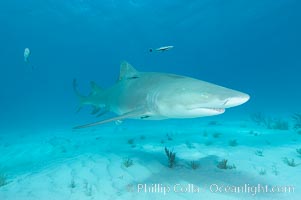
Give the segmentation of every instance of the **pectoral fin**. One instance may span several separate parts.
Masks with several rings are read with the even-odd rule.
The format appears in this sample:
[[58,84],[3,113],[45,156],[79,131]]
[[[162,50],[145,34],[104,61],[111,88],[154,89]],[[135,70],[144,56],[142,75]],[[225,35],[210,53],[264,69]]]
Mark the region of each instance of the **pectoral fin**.
[[147,113],[146,114],[145,110],[140,109],[138,110],[132,111],[116,117],[100,121],[84,125],[74,127],[74,129],[78,129],[85,128],[98,125],[114,121],[121,120],[128,118],[133,118],[146,115]]

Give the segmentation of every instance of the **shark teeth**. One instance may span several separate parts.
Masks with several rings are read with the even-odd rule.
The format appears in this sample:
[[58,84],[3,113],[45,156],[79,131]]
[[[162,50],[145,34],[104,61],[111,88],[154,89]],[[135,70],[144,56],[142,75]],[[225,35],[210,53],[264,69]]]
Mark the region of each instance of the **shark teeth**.
[[226,110],[223,108],[209,108],[211,109],[218,112],[224,112]]
[[204,107],[198,107],[196,108],[191,109],[189,110],[198,109],[206,109],[218,112],[218,113],[222,113],[226,111],[225,110],[224,108],[218,108]]

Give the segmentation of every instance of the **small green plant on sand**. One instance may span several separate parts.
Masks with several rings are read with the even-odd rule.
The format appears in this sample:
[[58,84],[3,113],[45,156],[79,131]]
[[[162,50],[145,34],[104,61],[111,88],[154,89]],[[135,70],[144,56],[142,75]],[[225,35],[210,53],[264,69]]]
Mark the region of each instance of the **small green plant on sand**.
[[130,138],[132,139],[128,139],[127,143],[131,145],[133,145],[135,140],[134,138]]
[[221,133],[217,132],[216,132],[212,134],[213,138],[219,138],[221,135]]
[[273,122],[272,129],[281,130],[287,130],[289,129],[289,125],[287,121],[280,119],[274,119]]
[[208,125],[214,126],[219,125],[219,122],[217,121],[211,121],[207,123],[209,124]]
[[195,161],[191,161],[189,164],[192,169],[195,170],[199,168],[200,166],[199,162]]
[[123,160],[123,165],[127,168],[133,165],[133,160],[129,158],[127,158]]
[[295,113],[292,117],[292,118],[294,122],[294,127],[292,127],[296,130],[297,130],[301,129],[301,114]]
[[301,156],[301,148],[297,149],[296,148],[296,152]]
[[193,144],[191,142],[187,141],[185,143],[187,147],[187,148],[191,149],[195,148]]
[[264,156],[263,153],[263,151],[261,150],[257,150],[256,152],[255,150],[255,155],[262,157]]
[[276,176],[278,176],[279,172],[276,164],[274,163],[272,166],[272,173]]
[[265,128],[271,129],[272,127],[271,118],[266,117],[263,113],[259,112],[258,113],[254,113],[250,115],[251,120],[257,124],[257,125],[267,127]]
[[73,189],[77,186],[76,185],[74,179],[72,179],[69,185],[70,188]]
[[167,140],[172,141],[173,139],[171,135],[167,134],[166,133]]
[[289,128],[289,124],[288,122],[284,120],[279,118],[280,119],[270,117],[265,115],[264,114],[259,112],[260,113],[255,113],[250,116],[252,121],[254,121],[257,125],[262,126],[268,129],[286,130],[290,129]]
[[300,164],[296,164],[294,159],[289,160],[286,156],[284,159],[283,157],[283,162],[286,164],[291,167],[295,167],[299,165]]
[[7,177],[6,175],[0,172],[0,187],[1,187],[8,184]]
[[132,139],[130,139],[126,142],[133,148],[135,148],[136,147],[135,140],[133,137]]
[[251,130],[250,132],[249,130],[249,134],[255,136],[259,136],[261,134],[259,132]]
[[234,147],[238,145],[237,140],[233,139],[235,140],[230,140],[228,144],[230,144],[228,145]]
[[168,166],[169,168],[173,168],[175,164],[176,153],[172,152],[174,151],[168,150],[165,146],[165,152],[168,159]]
[[209,140],[208,139],[205,143],[206,146],[209,146],[213,144],[213,141]]
[[84,186],[85,194],[90,197],[91,196],[93,195],[93,189],[92,185],[86,182],[85,182]]
[[266,170],[262,168],[261,170],[260,168],[259,175],[266,175]]
[[233,165],[228,165],[228,160],[224,159],[222,161],[218,162],[217,167],[220,169],[236,169],[236,167],[233,163]]

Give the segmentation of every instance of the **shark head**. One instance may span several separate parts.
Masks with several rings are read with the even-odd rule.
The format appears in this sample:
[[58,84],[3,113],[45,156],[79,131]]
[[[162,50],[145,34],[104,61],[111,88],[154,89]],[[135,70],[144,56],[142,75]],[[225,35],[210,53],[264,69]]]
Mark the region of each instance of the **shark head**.
[[190,118],[206,116],[218,115],[224,113],[225,109],[237,106],[243,104],[249,100],[249,95],[244,93],[199,80],[187,77],[175,75],[168,75],[170,80],[165,83],[162,89],[162,93],[159,92],[156,96],[156,108],[160,115],[170,118]]

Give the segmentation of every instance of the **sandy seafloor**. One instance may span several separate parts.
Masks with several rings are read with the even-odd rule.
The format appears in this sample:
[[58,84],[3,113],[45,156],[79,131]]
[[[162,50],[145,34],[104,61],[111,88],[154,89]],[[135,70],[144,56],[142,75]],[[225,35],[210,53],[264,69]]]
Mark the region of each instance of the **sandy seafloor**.
[[[203,118],[207,120],[199,120],[189,124],[189,120],[177,121],[162,121],[162,125],[158,127],[159,122],[148,122],[136,127],[135,121],[126,121],[119,125],[112,123],[107,125],[74,131],[70,129],[55,130],[37,130],[30,132],[25,130],[8,134],[2,132],[0,136],[0,161],[1,173],[5,175],[8,183],[0,188],[0,200],[42,200],[51,199],[55,200],[114,199],[216,199],[224,200],[239,199],[290,199],[297,200],[301,195],[301,166],[291,167],[284,162],[282,158],[295,159],[296,164],[301,163],[301,158],[295,150],[300,147],[301,136],[291,129],[286,131],[278,130],[271,130],[258,126],[247,118],[236,121],[220,121],[216,124],[210,125],[211,118]],[[214,189],[216,185],[221,186],[268,185],[269,189],[273,186],[293,186],[295,191],[270,193],[259,192],[254,194],[254,189],[249,192],[216,192],[210,191],[210,186]],[[167,166],[168,162],[164,150],[164,146],[176,152],[176,166],[172,169]],[[142,190],[138,191],[139,183],[151,187],[153,183],[159,185],[161,189],[170,186],[170,191],[165,194],[157,189],[150,192]],[[217,163],[223,159],[227,159],[230,165],[234,164],[237,168],[224,170],[217,168]],[[133,165],[127,168],[122,163],[127,158],[133,159]],[[199,162],[199,168],[193,170],[189,164],[191,160]],[[234,139],[238,142],[236,146],[230,146],[229,141]],[[263,156],[259,156],[254,153],[258,150],[263,151]],[[191,185],[196,186],[193,193]],[[180,191],[183,186],[183,192]]]

